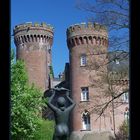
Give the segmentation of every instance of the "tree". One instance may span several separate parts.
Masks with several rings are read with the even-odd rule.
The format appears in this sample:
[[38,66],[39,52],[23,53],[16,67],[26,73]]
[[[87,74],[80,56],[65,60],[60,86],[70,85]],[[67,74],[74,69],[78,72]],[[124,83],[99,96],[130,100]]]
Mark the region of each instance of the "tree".
[[12,51],[11,54],[11,135],[12,139],[16,140],[31,139],[34,137],[35,133],[39,127],[40,112],[39,111],[41,107],[43,104],[40,90],[35,87],[34,85],[30,86],[28,82],[28,78],[27,73],[25,69],[25,65],[23,61],[19,60],[18,59],[15,63],[14,56],[14,51]]
[[100,23],[108,27],[109,33],[109,46],[111,50],[129,50],[129,0],[77,0],[77,2],[76,7],[81,10],[84,10],[92,14],[88,19],[90,21],[92,21]]
[[[121,70],[124,72],[117,72],[117,74],[115,74],[117,78],[110,82],[110,78],[112,78],[107,76],[111,73],[105,70],[107,69],[104,69],[104,66],[108,67],[109,64],[113,62],[117,59],[119,59],[119,61],[123,61],[124,59],[129,57],[129,53],[126,53],[126,55],[124,55],[123,54],[126,51],[129,51],[129,0],[76,0],[77,3],[76,6],[79,10],[84,10],[85,12],[89,12],[90,14],[88,21],[96,22],[104,25],[108,28],[109,34],[109,50],[112,51],[118,55],[113,57],[107,61],[99,64],[98,61],[92,60],[87,66],[89,71],[96,70],[97,75],[98,75],[103,78],[98,78],[96,79],[91,76],[90,78],[91,82],[90,86],[101,87],[102,89],[106,86],[104,85],[108,85],[108,89],[106,89],[106,93],[104,97],[106,97],[111,96],[112,98],[107,101],[100,104],[98,103],[96,110],[98,110],[99,116],[100,117],[103,113],[106,108],[121,96],[127,91],[128,91],[128,88],[121,92],[117,92],[118,90],[115,91],[114,87],[112,84],[112,82],[121,80],[121,76],[119,80],[117,76],[123,73],[123,76],[126,71],[127,71],[127,75],[126,76],[128,81],[129,70]],[[122,52],[118,54],[117,53],[118,51],[118,50]],[[118,58],[123,55],[123,57],[124,58]],[[92,54],[90,55],[91,59],[92,59]],[[93,83],[95,84],[93,86],[92,82]]]

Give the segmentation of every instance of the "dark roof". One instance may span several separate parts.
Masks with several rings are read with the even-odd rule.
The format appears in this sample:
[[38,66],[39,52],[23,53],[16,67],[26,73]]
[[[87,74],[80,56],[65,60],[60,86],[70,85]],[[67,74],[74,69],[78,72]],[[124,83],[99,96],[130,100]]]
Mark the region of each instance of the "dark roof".
[[70,89],[69,85],[69,81],[62,81],[62,82],[56,85],[55,88],[59,87],[58,88],[64,87],[62,88]]

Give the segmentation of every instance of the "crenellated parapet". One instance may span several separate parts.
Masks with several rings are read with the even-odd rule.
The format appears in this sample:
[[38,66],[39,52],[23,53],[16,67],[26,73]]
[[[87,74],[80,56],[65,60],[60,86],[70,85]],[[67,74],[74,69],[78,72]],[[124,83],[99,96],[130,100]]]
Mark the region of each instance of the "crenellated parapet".
[[14,34],[15,34],[21,31],[27,30],[29,28],[33,30],[42,30],[47,31],[53,33],[54,29],[50,24],[47,24],[43,22],[41,24],[37,23],[34,23],[34,24],[31,22],[25,22],[27,23],[20,24],[15,26],[14,30]]
[[108,46],[108,35],[107,28],[103,25],[97,24],[99,23],[94,23],[88,22],[87,24],[85,23],[77,24],[70,26],[67,30],[67,41],[68,47],[72,46],[70,47],[81,45],[90,44],[97,45]]
[[39,24],[37,23],[32,24],[31,22],[26,22],[26,23],[18,25],[16,25],[13,31],[14,36],[14,40],[17,45],[29,43],[35,43],[50,44],[48,45],[52,46],[53,39],[54,29],[51,25],[44,23]]

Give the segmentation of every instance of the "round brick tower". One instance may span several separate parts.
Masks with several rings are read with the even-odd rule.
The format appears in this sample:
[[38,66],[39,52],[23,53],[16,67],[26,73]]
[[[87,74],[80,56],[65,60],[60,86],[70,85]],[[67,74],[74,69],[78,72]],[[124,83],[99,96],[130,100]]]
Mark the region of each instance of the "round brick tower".
[[[93,131],[99,129],[100,125],[99,124],[100,122],[95,119],[99,116],[95,113],[91,113],[94,106],[95,98],[99,95],[99,91],[97,87],[91,86],[93,83],[92,79],[97,79],[101,77],[97,75],[97,70],[96,70],[99,65],[105,64],[107,59],[108,39],[108,35],[106,27],[97,23],[92,24],[90,21],[89,23],[85,24],[86,23],[77,24],[70,26],[67,30],[67,45],[69,50],[70,68],[70,85],[71,95],[73,99],[76,103],[76,106],[73,111],[72,118],[72,131]],[[105,126],[101,126],[102,128]]]
[[53,27],[44,23],[39,24],[37,23],[33,24],[29,22],[28,23],[22,24],[15,26],[14,31],[14,40],[16,47],[16,57],[17,59],[21,59],[25,61],[25,64],[29,78],[29,83],[33,83],[42,90],[45,91],[47,88],[48,90],[49,82],[49,78],[51,63],[51,48],[53,41]]

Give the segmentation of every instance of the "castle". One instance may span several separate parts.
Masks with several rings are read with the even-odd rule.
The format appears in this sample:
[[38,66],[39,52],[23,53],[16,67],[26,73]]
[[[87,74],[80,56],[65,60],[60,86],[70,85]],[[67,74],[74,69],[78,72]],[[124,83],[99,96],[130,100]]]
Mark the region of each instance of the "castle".
[[[26,67],[29,77],[29,82],[34,84],[40,88],[44,92],[50,88],[54,87],[62,87],[69,88],[71,92],[71,98],[76,102],[76,106],[72,113],[71,126],[72,132],[81,132],[83,133],[91,131],[113,131],[117,130],[125,118],[125,108],[129,107],[128,100],[128,93],[126,93],[118,99],[114,101],[114,103],[106,108],[103,113],[99,119],[97,119],[100,114],[99,110],[95,109],[95,106],[111,100],[113,96],[105,96],[104,94],[105,90],[103,90],[108,88],[108,84],[103,84],[102,79],[102,75],[108,74],[108,70],[111,71],[111,77],[119,77],[118,75],[116,76],[116,66],[118,67],[117,70],[121,67],[125,65],[124,60],[121,62],[117,61],[126,55],[126,53],[119,53],[119,58],[111,62],[109,66],[107,65],[108,61],[115,54],[108,55],[108,33],[106,27],[97,23],[90,23],[84,23],[72,25],[67,29],[67,45],[69,50],[69,54],[70,62],[66,64],[64,74],[61,82],[56,80],[53,76],[52,71],[51,48],[53,43],[53,39],[54,31],[52,26],[44,23],[38,24],[27,23],[15,26],[14,31],[14,39],[16,47],[17,55],[17,59],[22,59],[25,61]],[[117,79],[116,78],[111,81],[112,85],[111,85],[117,92],[117,94],[121,92],[128,87],[129,82],[128,75],[121,76],[121,78]],[[127,118],[130,116],[126,116]]]

